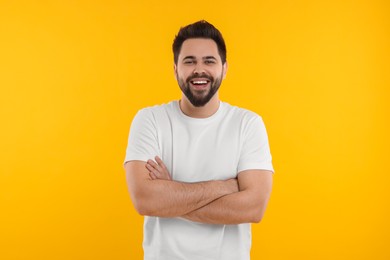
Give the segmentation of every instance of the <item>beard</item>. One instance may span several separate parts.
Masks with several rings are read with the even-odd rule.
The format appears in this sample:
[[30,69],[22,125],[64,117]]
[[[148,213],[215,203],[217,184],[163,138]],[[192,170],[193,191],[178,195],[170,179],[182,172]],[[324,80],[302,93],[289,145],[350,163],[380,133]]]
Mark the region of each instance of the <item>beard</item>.
[[[186,79],[186,81],[182,78],[177,77],[180,88],[184,94],[194,107],[202,107],[208,103],[218,90],[221,84],[222,80],[222,73],[221,76],[215,79],[211,76],[205,74],[201,74],[195,73]],[[210,87],[207,89],[197,91],[192,89],[191,90],[191,85],[190,81],[195,78],[207,78],[210,82]]]

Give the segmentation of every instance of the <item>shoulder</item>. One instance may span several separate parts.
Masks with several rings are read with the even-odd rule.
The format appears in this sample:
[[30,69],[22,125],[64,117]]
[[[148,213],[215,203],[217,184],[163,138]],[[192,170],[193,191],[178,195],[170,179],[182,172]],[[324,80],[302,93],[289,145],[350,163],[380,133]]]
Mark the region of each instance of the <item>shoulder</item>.
[[260,133],[258,132],[265,133],[266,131],[264,122],[261,116],[255,112],[247,109],[231,105],[227,103],[223,103],[226,112],[225,117],[228,121],[231,127],[238,127],[241,133],[245,135],[249,133]]
[[258,120],[262,121],[262,119],[260,115],[250,110],[236,106],[230,104],[225,102],[222,102],[223,105],[225,110],[226,116],[227,117],[243,122],[258,121]]
[[143,108],[138,111],[136,117],[149,118],[154,118],[159,117],[165,114],[170,114],[174,111],[176,103],[178,101],[171,101],[171,102],[164,104],[156,105],[148,107]]

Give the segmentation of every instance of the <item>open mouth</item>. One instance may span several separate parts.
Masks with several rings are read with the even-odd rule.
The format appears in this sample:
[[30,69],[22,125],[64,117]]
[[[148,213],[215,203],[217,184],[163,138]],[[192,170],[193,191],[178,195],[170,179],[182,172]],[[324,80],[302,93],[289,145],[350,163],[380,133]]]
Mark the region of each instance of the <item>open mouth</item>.
[[192,79],[194,80],[190,80],[191,85],[196,89],[203,89],[207,87],[209,85],[210,81],[211,80],[205,79]]

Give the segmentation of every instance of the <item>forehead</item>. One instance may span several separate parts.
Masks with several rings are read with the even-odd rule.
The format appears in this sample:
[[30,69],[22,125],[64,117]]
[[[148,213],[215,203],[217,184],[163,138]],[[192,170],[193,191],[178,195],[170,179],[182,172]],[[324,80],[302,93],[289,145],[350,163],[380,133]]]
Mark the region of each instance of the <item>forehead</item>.
[[188,39],[183,42],[179,56],[179,59],[182,59],[188,56],[193,56],[199,58],[205,57],[208,56],[213,56],[218,59],[220,58],[217,45],[212,39],[194,38],[192,39]]

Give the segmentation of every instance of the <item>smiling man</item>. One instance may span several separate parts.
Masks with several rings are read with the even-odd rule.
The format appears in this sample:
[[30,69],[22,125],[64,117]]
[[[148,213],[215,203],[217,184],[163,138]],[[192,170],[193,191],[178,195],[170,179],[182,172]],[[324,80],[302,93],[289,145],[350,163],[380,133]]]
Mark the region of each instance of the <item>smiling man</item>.
[[227,71],[226,48],[222,35],[214,26],[204,20],[181,28],[173,43],[174,69],[177,81],[183,94],[181,99],[167,104],[146,108],[139,111],[132,122],[125,159],[125,166],[128,186],[132,201],[137,211],[144,216],[144,259],[174,260],[178,259],[201,260],[245,260],[250,259],[251,237],[250,223],[258,223],[262,219],[271,193],[273,168],[266,130],[261,117],[250,111],[220,101],[218,91]]

